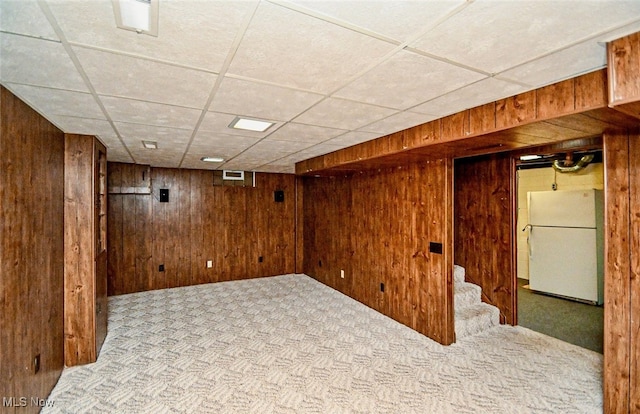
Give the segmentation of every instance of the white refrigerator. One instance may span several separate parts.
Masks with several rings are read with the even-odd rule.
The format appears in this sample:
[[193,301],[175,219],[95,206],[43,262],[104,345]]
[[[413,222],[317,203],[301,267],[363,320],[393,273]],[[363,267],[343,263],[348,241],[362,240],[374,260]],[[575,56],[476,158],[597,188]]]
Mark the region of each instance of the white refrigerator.
[[529,285],[532,290],[598,304],[603,304],[604,259],[603,254],[603,193],[599,190],[579,190],[577,191],[548,191],[528,193],[528,223],[529,235],[528,239],[529,259]]

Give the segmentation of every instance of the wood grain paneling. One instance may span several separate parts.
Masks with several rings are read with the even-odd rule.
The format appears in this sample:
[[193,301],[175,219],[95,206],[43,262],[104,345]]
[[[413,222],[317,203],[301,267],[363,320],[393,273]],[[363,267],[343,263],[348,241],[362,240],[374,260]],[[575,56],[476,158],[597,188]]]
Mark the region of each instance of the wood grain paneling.
[[640,119],[640,32],[638,32],[613,41],[608,44],[609,101],[610,105],[623,112]]
[[106,218],[101,215],[106,212],[106,184],[106,148],[93,136],[65,134],[65,234],[64,238],[65,246],[65,365],[71,366],[95,362],[106,335],[107,327],[107,254],[101,226],[106,226]]
[[[451,271],[452,265],[451,222],[453,172],[450,159],[401,165],[397,167],[334,177],[304,178],[304,267],[305,273],[441,343],[447,344],[454,341]],[[443,255],[429,252],[429,242],[443,243]],[[345,271],[345,278],[341,278],[341,270]]]
[[[0,189],[0,323],[0,397],[28,398],[29,405],[24,408],[2,407],[2,413],[37,413],[41,408],[30,404],[30,397],[46,399],[59,377],[63,367],[63,347],[64,209],[64,137],[63,133],[0,85]],[[34,358],[40,355],[40,370],[35,373]]]
[[620,132],[604,134],[605,202],[605,266],[604,343],[604,412],[611,413],[629,412],[630,405],[630,365],[638,362],[638,355],[630,355],[630,262],[631,252],[630,248],[629,159],[629,145],[628,134]]
[[630,313],[631,317],[630,322],[630,354],[631,358],[630,365],[630,412],[640,412],[640,156],[640,131],[636,130],[629,135],[629,172],[630,214],[630,249],[631,254],[630,263]]
[[510,153],[455,160],[455,204],[454,208],[455,224],[455,263],[465,267],[467,280],[482,287],[483,300],[499,308],[501,313],[501,320],[509,324],[515,324],[515,308],[516,304],[513,268],[514,255],[512,235],[513,215],[512,203],[514,195],[512,182],[514,174]]
[[[295,175],[256,173],[256,187],[239,187],[213,186],[213,175],[212,171],[153,168],[114,163],[109,163],[109,188],[143,188],[147,182],[138,180],[147,170],[152,184],[148,195],[133,189],[130,193],[109,194],[110,217],[109,222],[108,246],[119,245],[110,249],[109,294],[113,295],[155,289],[283,274],[295,272],[296,246],[295,223]],[[159,202],[159,189],[169,189],[169,202]],[[274,190],[284,190],[285,201],[281,203],[274,202]],[[208,260],[212,260],[213,268],[205,267]]]

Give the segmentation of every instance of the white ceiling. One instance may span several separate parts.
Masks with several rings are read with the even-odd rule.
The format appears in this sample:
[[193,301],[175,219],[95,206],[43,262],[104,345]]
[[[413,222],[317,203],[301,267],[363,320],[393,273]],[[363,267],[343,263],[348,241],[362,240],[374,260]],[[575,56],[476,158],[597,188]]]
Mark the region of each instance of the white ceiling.
[[[110,161],[143,163],[163,167],[236,169],[292,173],[296,162],[372,139],[469,108],[604,67],[606,63],[605,42],[640,30],[640,0],[570,0],[320,1],[238,1],[160,0],[159,37],[117,29],[111,0],[0,0],[0,82],[65,132],[97,135],[108,146]],[[237,115],[271,120],[277,123],[264,133],[244,132],[227,127]],[[218,165],[200,162],[202,156],[223,156],[226,161]],[[158,150],[143,149],[142,140],[158,141]]]

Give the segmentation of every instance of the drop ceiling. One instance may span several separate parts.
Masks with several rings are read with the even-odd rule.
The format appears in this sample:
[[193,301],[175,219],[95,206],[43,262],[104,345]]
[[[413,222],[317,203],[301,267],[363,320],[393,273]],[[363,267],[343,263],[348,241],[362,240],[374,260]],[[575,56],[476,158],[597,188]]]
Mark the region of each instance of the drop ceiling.
[[[0,83],[65,132],[96,135],[107,145],[109,161],[147,164],[160,167],[249,170],[292,173],[297,162],[418,125],[446,115],[605,67],[606,63],[605,42],[640,30],[640,1],[607,0],[593,1],[544,0],[492,1],[246,1],[159,0],[159,35],[155,37],[117,28],[111,0],[0,0]],[[238,116],[262,119],[276,123],[264,133],[229,129],[229,124]],[[223,157],[225,162],[210,164],[199,160],[206,156]],[[142,141],[157,141],[158,149],[144,149]]]

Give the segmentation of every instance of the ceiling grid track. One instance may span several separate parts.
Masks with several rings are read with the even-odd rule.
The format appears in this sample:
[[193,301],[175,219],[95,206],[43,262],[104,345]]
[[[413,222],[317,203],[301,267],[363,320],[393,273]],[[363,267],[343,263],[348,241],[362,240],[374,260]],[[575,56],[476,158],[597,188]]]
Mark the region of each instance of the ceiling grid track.
[[184,153],[179,163],[178,168],[181,168],[192,144],[215,96],[220,87],[226,73],[230,66],[244,36],[256,12],[260,2],[256,2],[252,9],[248,12],[240,28],[237,33],[236,37],[225,60],[218,76],[201,113],[199,118],[196,123]]
[[56,34],[60,38],[61,43],[86,85],[97,104],[103,113],[116,134],[123,147],[134,163],[136,162],[135,158],[126,144],[106,109],[100,99],[89,78],[59,25],[55,17],[44,0],[38,0],[38,5],[51,25]]

